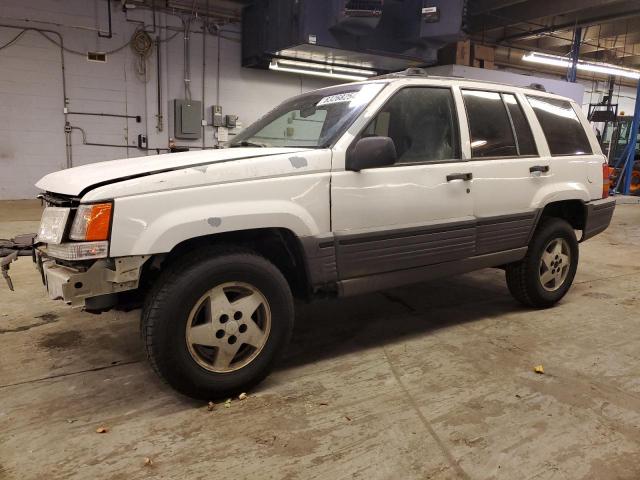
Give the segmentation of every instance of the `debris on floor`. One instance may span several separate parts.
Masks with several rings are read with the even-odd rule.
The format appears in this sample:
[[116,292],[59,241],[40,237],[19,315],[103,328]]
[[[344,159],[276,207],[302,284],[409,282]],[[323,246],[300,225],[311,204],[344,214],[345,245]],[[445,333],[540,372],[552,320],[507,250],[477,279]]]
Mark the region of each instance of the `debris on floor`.
[[238,397],[239,400],[245,400],[247,398],[247,394],[243,392],[244,393],[241,393]]
[[152,466],[153,464],[153,460],[151,458],[147,457],[145,457],[144,461],[144,465],[147,466]]
[[225,408],[230,408],[231,406],[231,398],[230,398],[226,400],[224,404]]
[[209,403],[208,401],[207,410],[209,411],[213,411],[215,407],[215,405],[211,400]]
[[109,429],[108,428],[104,426],[101,426],[96,429],[96,433],[102,434],[104,433],[108,433]]
[[534,367],[534,372],[538,374],[542,374],[546,373],[544,371],[543,365],[538,365]]

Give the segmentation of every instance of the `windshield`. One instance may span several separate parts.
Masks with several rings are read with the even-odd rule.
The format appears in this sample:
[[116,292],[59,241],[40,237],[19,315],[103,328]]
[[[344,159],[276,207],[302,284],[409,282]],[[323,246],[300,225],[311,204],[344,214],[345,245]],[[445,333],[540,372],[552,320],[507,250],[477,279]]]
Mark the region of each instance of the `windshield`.
[[303,94],[286,101],[238,134],[231,143],[230,147],[251,146],[278,147],[300,147],[317,148],[330,146],[380,91],[386,83],[376,82],[332,87]]

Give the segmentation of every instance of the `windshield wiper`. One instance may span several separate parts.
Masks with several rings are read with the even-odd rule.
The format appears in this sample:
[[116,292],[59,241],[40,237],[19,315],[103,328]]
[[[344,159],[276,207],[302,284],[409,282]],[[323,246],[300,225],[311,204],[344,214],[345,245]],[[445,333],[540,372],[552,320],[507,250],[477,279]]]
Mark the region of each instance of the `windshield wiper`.
[[257,147],[264,148],[269,147],[267,146],[269,145],[256,142],[248,141],[245,140],[233,145],[231,145],[231,148],[242,147]]

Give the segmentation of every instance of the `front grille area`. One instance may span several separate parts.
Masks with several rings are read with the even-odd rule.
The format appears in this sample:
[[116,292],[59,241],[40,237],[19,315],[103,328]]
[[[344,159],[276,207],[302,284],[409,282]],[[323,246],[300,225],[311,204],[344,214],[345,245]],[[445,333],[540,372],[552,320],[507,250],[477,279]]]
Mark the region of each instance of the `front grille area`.
[[36,196],[45,202],[46,206],[65,207],[77,207],[80,202],[78,198],[67,195],[57,193],[49,192],[45,192]]

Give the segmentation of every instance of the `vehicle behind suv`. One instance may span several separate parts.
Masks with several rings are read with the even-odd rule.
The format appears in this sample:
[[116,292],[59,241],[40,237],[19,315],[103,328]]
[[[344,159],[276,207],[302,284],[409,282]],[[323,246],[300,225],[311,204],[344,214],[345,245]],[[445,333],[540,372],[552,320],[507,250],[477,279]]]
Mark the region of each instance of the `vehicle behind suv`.
[[245,391],[265,377],[284,350],[294,325],[294,299],[350,296],[488,267],[505,269],[508,289],[519,302],[538,309],[552,306],[568,292],[577,270],[580,243],[607,228],[615,205],[608,197],[608,173],[604,157],[584,115],[574,101],[537,90],[458,79],[405,75],[392,76],[318,90],[289,99],[239,134],[228,149],[181,153],[92,164],[50,174],[37,183],[47,204],[38,234],[35,257],[50,296],[91,312],[142,305],[141,333],[148,356],[157,373],[181,393],[207,399]]

